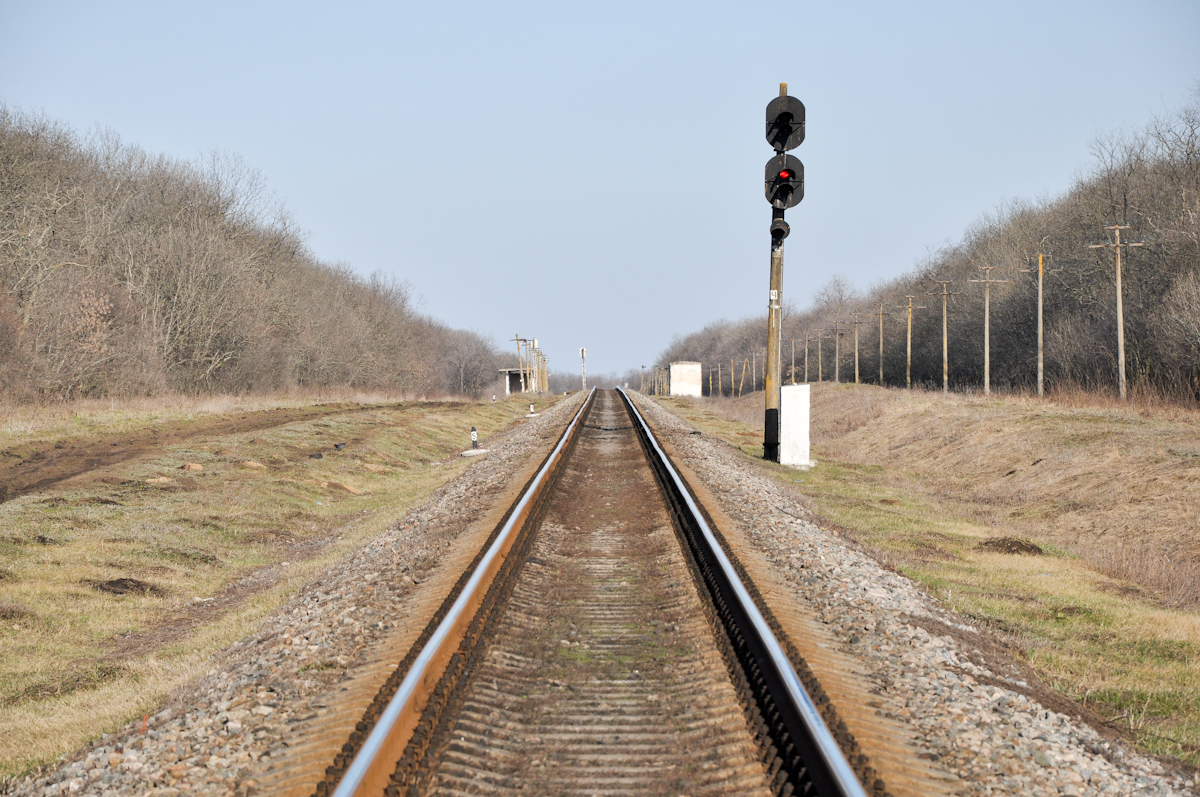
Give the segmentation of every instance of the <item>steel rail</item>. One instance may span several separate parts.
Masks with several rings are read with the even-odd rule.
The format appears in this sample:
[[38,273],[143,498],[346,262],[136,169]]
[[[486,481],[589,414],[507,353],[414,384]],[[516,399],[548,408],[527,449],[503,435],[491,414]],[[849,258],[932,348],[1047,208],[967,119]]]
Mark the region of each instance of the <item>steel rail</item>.
[[468,618],[468,610],[480,602],[509,547],[515,532],[525,522],[541,488],[559,462],[563,451],[592,401],[596,389],[592,388],[554,449],[529,484],[501,529],[451,607],[421,650],[395,693],[339,782],[331,797],[352,797],[383,792],[395,767],[395,761],[383,761],[386,751],[395,749],[399,742],[392,737],[400,718],[418,713],[423,706],[418,705],[427,695],[427,689],[441,677],[436,665],[447,660],[453,651],[445,649],[449,641],[457,647],[456,632]]
[[716,586],[722,594],[734,596],[736,603],[735,611],[745,618],[739,630],[748,637],[749,646],[767,680],[783,688],[772,690],[772,699],[782,715],[795,746],[815,753],[818,761],[805,761],[809,776],[821,791],[851,797],[866,797],[866,793],[827,726],[769,625],[756,605],[693,498],[685,482],[659,444],[645,419],[624,390],[618,388],[640,429],[640,434],[672,482],[667,488],[685,505],[690,515],[687,519],[700,534],[706,549],[700,553],[715,567]]

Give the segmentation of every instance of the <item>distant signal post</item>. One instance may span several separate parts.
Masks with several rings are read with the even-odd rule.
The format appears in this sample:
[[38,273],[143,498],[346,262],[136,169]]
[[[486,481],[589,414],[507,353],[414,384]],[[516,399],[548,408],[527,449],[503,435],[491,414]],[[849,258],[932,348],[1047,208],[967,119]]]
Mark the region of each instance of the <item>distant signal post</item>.
[[791,230],[784,218],[785,210],[800,203],[804,194],[804,168],[800,160],[785,153],[801,144],[805,135],[805,107],[798,99],[787,95],[787,83],[781,83],[779,95],[768,103],[766,110],[766,139],[777,153],[766,163],[764,187],[765,196],[772,208],[770,276],[768,314],[768,337],[764,379],[765,403],[764,460],[780,462],[781,327],[783,242]]

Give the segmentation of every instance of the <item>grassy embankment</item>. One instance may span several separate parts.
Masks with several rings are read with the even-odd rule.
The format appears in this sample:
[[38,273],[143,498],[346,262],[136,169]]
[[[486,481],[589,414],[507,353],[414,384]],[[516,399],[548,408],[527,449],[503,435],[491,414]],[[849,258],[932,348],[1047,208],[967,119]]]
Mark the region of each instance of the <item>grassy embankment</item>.
[[[949,605],[995,633],[1054,688],[1093,709],[1147,750],[1200,765],[1200,454],[1200,416],[1185,410],[1136,410],[1115,406],[1071,407],[1034,399],[969,397],[825,383],[813,389],[813,455],[819,466],[805,473],[763,463],[764,471],[798,491],[811,509]],[[664,405],[752,457],[761,457],[762,393],[736,400],[663,399]],[[1020,540],[1034,543],[1041,553],[1016,553]]]
[[[455,454],[469,446],[469,428],[476,425],[482,440],[522,417],[530,401],[514,398],[498,402],[403,402],[342,396],[338,402],[218,398],[147,402],[125,406],[105,402],[52,411],[18,408],[0,414],[0,465],[32,464],[67,447],[94,453],[145,438],[152,428],[173,439],[163,446],[147,445],[126,461],[93,470],[0,504],[0,776],[13,776],[45,763],[149,711],[174,688],[209,669],[215,652],[253,631],[258,622],[322,570],[339,561],[470,464]],[[230,420],[245,427],[268,411],[281,423],[251,431],[229,431]],[[541,407],[559,400],[551,397],[535,401]]]

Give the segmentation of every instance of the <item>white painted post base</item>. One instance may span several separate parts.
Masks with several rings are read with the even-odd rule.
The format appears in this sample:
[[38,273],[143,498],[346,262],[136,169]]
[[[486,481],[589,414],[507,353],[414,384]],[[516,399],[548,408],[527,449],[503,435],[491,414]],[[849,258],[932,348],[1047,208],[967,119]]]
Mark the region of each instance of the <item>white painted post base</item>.
[[816,464],[810,457],[810,385],[786,385],[781,387],[780,412],[780,464],[807,469]]

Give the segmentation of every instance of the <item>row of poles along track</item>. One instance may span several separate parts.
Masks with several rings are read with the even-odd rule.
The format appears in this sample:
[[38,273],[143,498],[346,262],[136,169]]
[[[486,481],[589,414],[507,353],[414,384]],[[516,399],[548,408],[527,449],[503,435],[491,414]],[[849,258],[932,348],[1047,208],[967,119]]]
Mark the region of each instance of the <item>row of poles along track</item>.
[[[859,329],[868,314],[855,312],[849,320],[835,319],[834,326],[805,331],[801,350],[802,368],[797,368],[796,339],[791,339],[791,363],[788,375],[792,384],[797,384],[798,374],[802,372],[804,384],[810,382],[810,374],[815,373],[817,381],[825,381],[824,346],[826,333],[832,333],[834,348],[832,382],[841,382],[841,341],[852,326],[854,339],[854,383],[860,383]],[[765,352],[754,352],[742,359],[739,378],[737,358],[731,358],[727,371],[723,362],[707,365],[708,395],[742,396],[749,374],[751,392],[759,390],[766,376],[759,364],[765,362]],[[903,315],[906,319],[906,387],[912,388],[912,321],[914,311],[928,309],[925,305],[914,305],[915,294],[905,294],[906,303],[896,305],[880,302],[870,315],[878,319],[878,384],[884,384],[884,317]],[[1121,232],[1129,225],[1110,225],[1103,228],[1114,233],[1115,241],[1091,246],[1090,248],[1112,248],[1115,252],[1118,349],[1117,355],[1119,393],[1122,400],[1127,396],[1124,347],[1124,321],[1121,270],[1122,248],[1146,246],[1146,242],[1121,242]],[[1028,259],[1029,267],[1018,271],[1037,275],[1037,388],[1039,396],[1044,395],[1044,332],[1043,313],[1044,281],[1047,271],[1061,271],[1061,268],[1048,268],[1049,254],[1038,253],[1033,267],[1033,255]],[[979,266],[983,278],[968,281],[984,285],[984,309],[983,388],[985,395],[990,394],[990,293],[992,284],[1010,281],[993,277],[996,266]],[[924,294],[942,298],[942,386],[944,393],[949,391],[948,327],[947,316],[949,298],[962,293],[948,289],[954,280],[933,280],[941,289]],[[641,373],[641,392],[661,395],[669,392],[669,370],[667,366],[655,366]],[[816,340],[816,361],[810,371],[811,343]]]

